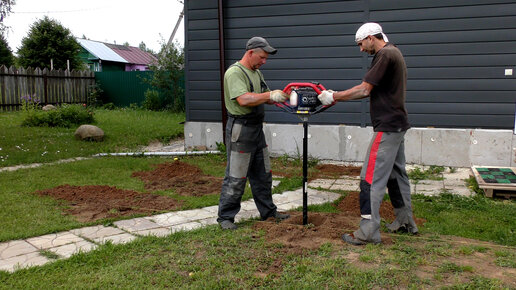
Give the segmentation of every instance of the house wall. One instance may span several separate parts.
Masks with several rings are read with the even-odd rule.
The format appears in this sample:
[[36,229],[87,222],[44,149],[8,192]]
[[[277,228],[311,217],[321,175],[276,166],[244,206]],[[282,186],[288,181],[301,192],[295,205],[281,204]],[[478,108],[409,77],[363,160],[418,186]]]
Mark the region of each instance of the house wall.
[[[408,68],[407,108],[412,126],[419,129],[434,128],[443,134],[449,129],[467,130],[486,129],[486,135],[496,139],[514,128],[516,81],[510,71],[516,67],[516,27],[516,1],[463,0],[423,1],[402,0],[398,1],[366,0],[361,1],[267,0],[242,0],[238,1],[223,1],[225,68],[242,57],[247,39],[255,35],[266,37],[279,51],[261,69],[271,89],[282,88],[294,81],[317,81],[334,90],[344,90],[359,83],[372,59],[360,52],[353,40],[356,30],[363,22],[372,21],[379,22],[390,39],[404,54]],[[186,1],[186,36],[185,40],[186,70],[186,122],[208,124],[222,121],[219,59],[218,1]],[[334,135],[344,126],[370,130],[369,101],[365,99],[338,104],[330,109],[311,118],[310,124],[332,126]],[[267,105],[266,120],[267,124],[298,124],[300,119]],[[462,142],[469,148],[469,137],[453,141]],[[442,153],[451,145],[444,142]],[[506,160],[513,152],[510,148]]]
[[125,67],[125,71],[145,71],[149,70],[149,69],[147,65],[131,64],[126,64]]

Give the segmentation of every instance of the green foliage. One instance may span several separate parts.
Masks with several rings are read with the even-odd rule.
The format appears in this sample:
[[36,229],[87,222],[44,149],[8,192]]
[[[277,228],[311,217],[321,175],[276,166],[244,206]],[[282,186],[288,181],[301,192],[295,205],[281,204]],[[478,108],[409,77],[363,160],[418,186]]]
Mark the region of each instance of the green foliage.
[[14,56],[11,49],[8,44],[3,34],[0,34],[0,65],[4,65],[7,67],[14,65]]
[[476,193],[482,195],[484,194],[483,189],[479,188],[478,183],[475,178],[476,177],[470,176],[466,181],[467,186]]
[[0,3],[0,33],[2,34],[5,32],[8,27],[4,25],[4,19],[10,14],[12,10],[12,6],[14,6],[16,2],[15,0],[1,0]]
[[185,110],[184,85],[184,51],[177,42],[170,46],[162,40],[161,52],[158,55],[158,62],[150,65],[150,69],[154,72],[152,80],[145,80],[162,93],[162,108],[176,112],[182,112]]
[[53,60],[54,69],[67,69],[67,59],[70,63],[70,69],[82,69],[82,63],[79,57],[80,46],[77,42],[71,31],[63,26],[57,21],[46,16],[42,19],[37,21],[31,25],[28,35],[22,39],[22,43],[18,53],[19,57],[18,60],[20,65],[24,67],[29,67],[50,68],[51,64],[51,60]]
[[87,110],[83,105],[70,105],[64,104],[55,110],[45,111],[34,110],[26,116],[22,123],[22,126],[55,127],[71,127],[75,125],[90,124],[95,122],[92,111]]
[[39,107],[40,101],[41,100],[35,96],[37,95],[32,95],[34,96],[23,96],[20,98],[21,102],[21,110],[25,115],[29,116],[33,114]]
[[145,109],[153,111],[158,111],[162,109],[161,101],[159,96],[159,92],[154,90],[152,90],[148,89],[144,94],[145,98],[141,106]]
[[418,167],[408,172],[408,175],[409,179],[417,181],[420,180],[441,180],[443,179],[442,174],[445,169],[443,168],[445,167],[432,165],[428,169],[424,170]]
[[114,103],[110,102],[111,103],[107,103],[101,106],[103,107],[100,108],[107,110],[112,110],[116,109],[116,105],[115,107]]
[[95,108],[96,107],[100,107],[103,103],[102,97],[103,95],[103,91],[99,82],[94,83],[96,84],[90,86],[89,91],[87,102],[87,105]]

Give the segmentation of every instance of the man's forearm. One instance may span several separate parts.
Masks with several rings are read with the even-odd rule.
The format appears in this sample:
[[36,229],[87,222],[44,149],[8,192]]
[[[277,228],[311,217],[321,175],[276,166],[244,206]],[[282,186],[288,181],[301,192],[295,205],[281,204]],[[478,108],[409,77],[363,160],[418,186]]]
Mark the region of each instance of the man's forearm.
[[264,93],[259,93],[261,94],[255,93],[246,93],[238,97],[237,96],[237,101],[241,107],[253,107],[268,102],[270,99],[270,92],[266,92]]
[[361,84],[344,91],[339,91],[334,93],[333,96],[336,101],[343,101],[360,99],[364,98],[369,97],[371,91],[373,87],[370,83],[362,82]]

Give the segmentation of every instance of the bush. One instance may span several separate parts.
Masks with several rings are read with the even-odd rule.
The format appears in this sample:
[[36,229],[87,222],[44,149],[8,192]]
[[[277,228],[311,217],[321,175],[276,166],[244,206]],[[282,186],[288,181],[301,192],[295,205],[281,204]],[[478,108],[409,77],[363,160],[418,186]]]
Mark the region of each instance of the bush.
[[115,107],[114,103],[110,102],[108,103],[107,103],[101,106],[103,107],[100,108],[107,110],[114,110],[116,109],[116,105]]
[[145,109],[154,111],[158,111],[162,109],[161,104],[161,102],[158,91],[148,89],[145,93],[145,99],[143,103],[142,102],[142,107]]
[[87,110],[85,106],[77,105],[66,105],[66,104],[59,107],[55,110],[47,111],[34,111],[26,116],[22,123],[22,126],[37,126],[42,127],[46,126],[51,127],[71,127],[75,125],[90,124],[95,122],[92,111]]

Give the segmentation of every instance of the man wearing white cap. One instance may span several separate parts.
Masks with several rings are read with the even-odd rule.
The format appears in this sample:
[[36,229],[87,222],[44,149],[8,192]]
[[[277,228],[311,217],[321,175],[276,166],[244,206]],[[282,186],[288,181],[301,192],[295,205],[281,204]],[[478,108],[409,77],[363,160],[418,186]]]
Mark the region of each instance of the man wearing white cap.
[[419,231],[413,219],[412,211],[409,180],[405,168],[404,135],[410,127],[405,106],[407,71],[406,65],[402,54],[398,48],[389,42],[380,25],[376,23],[365,23],[356,32],[355,40],[361,51],[374,56],[369,69],[365,75],[361,84],[344,91],[335,92],[330,90],[323,91],[318,97],[324,106],[339,101],[355,100],[370,97],[370,115],[374,131],[361,172],[360,193],[360,200],[361,220],[359,229],[351,234],[346,234],[341,237],[345,242],[355,245],[361,245],[369,243],[380,243],[380,220],[379,209],[387,188],[396,216],[395,221],[387,226],[390,231],[404,231],[415,234]]

